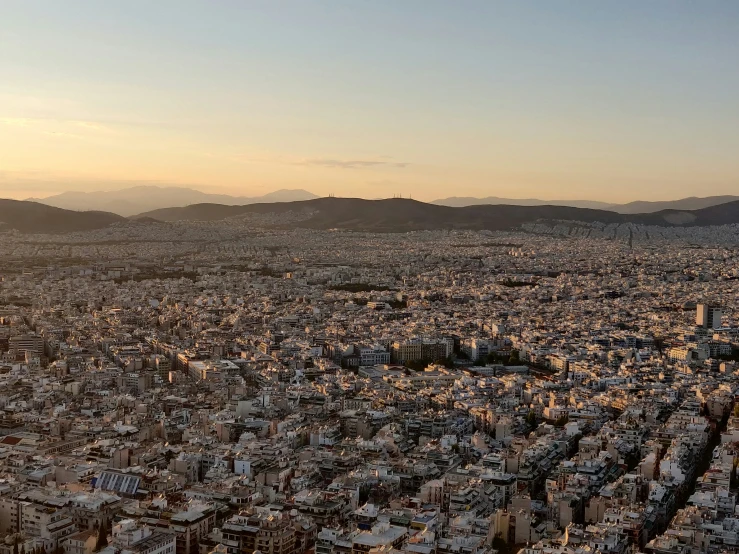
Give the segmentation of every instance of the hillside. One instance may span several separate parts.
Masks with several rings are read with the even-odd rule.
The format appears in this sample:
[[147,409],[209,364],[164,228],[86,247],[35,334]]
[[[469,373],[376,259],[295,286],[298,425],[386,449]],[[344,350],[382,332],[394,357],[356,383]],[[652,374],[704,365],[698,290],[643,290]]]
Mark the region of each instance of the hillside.
[[739,196],[727,196],[691,197],[676,200],[662,201],[635,201],[624,204],[616,204],[587,200],[551,200],[529,199],[510,199],[495,197],[476,198],[472,197],[451,197],[432,201],[433,204],[455,207],[464,207],[478,205],[508,205],[531,206],[554,205],[607,210],[629,215],[652,213],[668,210],[688,211],[701,209],[739,200]]
[[77,212],[44,205],[36,202],[0,199],[0,229],[14,229],[26,233],[37,233],[50,234],[99,229],[106,227],[114,223],[126,221],[123,217],[111,213],[90,211],[84,212]]
[[301,213],[307,216],[296,222],[287,216],[284,221],[275,220],[277,226],[322,229],[344,229],[383,232],[397,232],[438,229],[476,229],[501,230],[514,229],[525,223],[558,220],[623,224],[628,223],[668,226],[722,225],[739,222],[739,201],[691,211],[670,210],[641,214],[620,214],[612,211],[560,206],[536,206],[482,205],[456,208],[425,203],[408,199],[369,200],[345,198],[322,198],[308,201],[240,206],[229,206],[206,204],[160,210],[139,215],[162,221],[175,221],[216,220],[253,214],[272,214]]
[[160,210],[144,213],[139,217],[149,217],[163,221],[202,220],[216,220],[251,214],[302,212],[310,215],[309,219],[303,219],[297,224],[292,223],[288,217],[282,225],[286,227],[296,226],[319,229],[329,229],[333,228],[385,232],[395,232],[430,229],[482,229],[501,230],[516,227],[525,222],[541,219],[560,219],[611,222],[621,222],[622,216],[608,211],[556,206],[521,206],[487,205],[456,208],[425,203],[408,199],[369,200],[349,198],[321,198],[302,202],[229,206],[206,204]]
[[611,209],[612,203],[589,200],[543,200],[531,198],[529,199],[513,199],[491,196],[482,198],[470,197],[455,197],[433,200],[432,204],[454,207],[463,207],[479,205],[505,205],[528,206],[541,206],[545,205],[574,207],[594,209]]
[[715,205],[700,209],[692,210],[665,210],[651,214],[626,215],[626,217],[638,223],[643,221],[649,224],[658,225],[701,226],[739,224],[739,200]]
[[697,210],[715,206],[739,200],[739,196],[730,196],[692,197],[670,201],[636,201],[620,205],[612,205],[607,208],[623,214],[631,214],[652,213],[667,210],[678,210],[682,211]]
[[[254,214],[274,214],[275,225],[284,228],[342,229],[375,232],[399,232],[443,229],[506,230],[518,228],[523,224],[541,221],[576,221],[589,223],[618,224],[628,223],[665,226],[699,226],[739,224],[739,200],[695,210],[663,210],[655,213],[621,214],[612,211],[562,206],[536,206],[484,205],[456,208],[425,203],[408,199],[369,200],[348,198],[319,198],[311,200],[294,202],[263,203],[240,206],[231,206],[216,204],[199,204],[178,208],[168,208],[144,213],[131,219],[138,222],[165,221],[214,221]],[[8,228],[27,233],[60,233],[100,229],[127,219],[115,214],[95,211],[79,212],[47,206],[35,202],[11,200],[0,200],[0,228]]]

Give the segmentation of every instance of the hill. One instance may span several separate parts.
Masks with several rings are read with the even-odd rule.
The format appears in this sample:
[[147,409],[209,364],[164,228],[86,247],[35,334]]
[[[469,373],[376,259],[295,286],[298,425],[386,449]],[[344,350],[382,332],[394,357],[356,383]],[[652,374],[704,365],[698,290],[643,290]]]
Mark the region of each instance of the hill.
[[465,197],[451,197],[442,199],[434,200],[432,204],[454,207],[464,207],[478,205],[502,205],[535,206],[549,205],[556,206],[565,206],[596,209],[610,209],[612,204],[605,202],[586,200],[551,200],[527,199],[512,199],[491,196],[483,198]]
[[228,206],[209,204],[194,205],[182,208],[173,208],[144,213],[139,217],[149,217],[162,221],[205,220],[209,221],[254,214],[272,213],[278,215],[290,212],[307,214],[296,224],[287,217],[281,226],[326,229],[334,228],[383,232],[396,232],[431,229],[484,229],[499,230],[517,227],[523,223],[540,219],[560,219],[611,222],[619,222],[623,217],[613,212],[560,206],[523,206],[487,205],[458,208],[435,205],[407,199],[368,200],[352,198],[322,198],[300,202]]
[[[375,232],[400,232],[443,229],[504,230],[515,229],[526,223],[541,221],[576,221],[588,223],[619,224],[628,223],[665,226],[699,226],[739,224],[739,200],[695,210],[663,210],[655,213],[621,214],[612,211],[562,206],[548,206],[482,205],[457,208],[425,203],[408,199],[369,200],[350,198],[319,198],[311,200],[294,202],[261,203],[241,206],[231,206],[216,204],[197,204],[185,207],[157,210],[142,214],[133,219],[141,223],[156,221],[211,221],[254,214],[273,214],[276,227],[288,228],[340,229]],[[48,206],[35,202],[0,199],[0,229],[14,229],[27,233],[61,233],[99,229],[128,220],[115,214],[96,211],[77,212]]]
[[664,201],[636,201],[624,204],[616,204],[587,200],[550,200],[528,199],[509,199],[491,196],[483,198],[467,197],[451,197],[432,201],[433,204],[455,207],[464,207],[476,205],[504,205],[537,206],[547,205],[576,207],[608,210],[623,214],[635,214],[654,213],[667,210],[689,211],[696,210],[739,200],[739,196],[690,197],[676,200]]
[[274,202],[297,201],[317,198],[317,196],[307,191],[300,189],[293,190],[283,189],[256,197],[234,196],[204,193],[194,189],[182,187],[138,186],[112,191],[76,192],[72,191],[41,199],[28,199],[32,201],[64,209],[84,211],[90,210],[105,211],[128,217],[142,212],[171,207],[181,207],[194,204],[207,203],[230,205],[245,205],[263,202]]
[[691,210],[663,210],[658,212],[646,214],[623,214],[624,218],[631,222],[655,225],[680,226],[706,226],[739,224],[739,200],[715,205],[699,209]]
[[[275,214],[277,226],[287,228],[342,229],[381,232],[401,232],[417,230],[450,229],[503,230],[514,229],[525,223],[560,220],[610,224],[634,223],[648,225],[679,226],[721,225],[739,222],[739,201],[690,211],[672,210],[641,214],[620,214],[613,211],[561,206],[549,206],[481,205],[456,208],[425,203],[408,199],[369,200],[349,198],[321,198],[308,201],[240,206],[205,204],[159,210],[140,215],[163,221],[217,220],[254,214]],[[303,214],[299,221],[291,215],[296,213]],[[283,223],[278,219],[281,214],[285,216]]]
[[608,208],[623,214],[629,214],[652,213],[667,210],[677,210],[686,211],[702,209],[739,200],[739,196],[727,196],[695,197],[690,197],[682,199],[670,201],[636,201],[625,204],[608,206]]
[[14,229],[26,233],[35,233],[50,234],[92,230],[103,228],[115,223],[127,221],[123,217],[111,213],[91,211],[83,212],[72,211],[44,205],[36,202],[0,199],[0,229]]

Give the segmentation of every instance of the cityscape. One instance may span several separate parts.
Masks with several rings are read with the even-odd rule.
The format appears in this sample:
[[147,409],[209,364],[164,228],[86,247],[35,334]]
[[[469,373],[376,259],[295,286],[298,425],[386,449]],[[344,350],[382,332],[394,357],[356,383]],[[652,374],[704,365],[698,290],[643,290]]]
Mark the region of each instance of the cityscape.
[[739,547],[735,459],[739,456],[739,413],[735,415],[739,287],[739,266],[734,244],[694,244],[707,230],[688,238],[637,240],[553,236],[531,232],[426,231],[401,234],[273,229],[253,218],[214,222],[138,223],[92,231],[52,235],[11,233],[1,246],[4,263],[0,287],[1,457],[0,522],[9,552],[205,554],[212,552],[336,553],[649,552],[722,552]]
[[217,0],[0,0],[0,554],[739,554],[739,2],[586,0]]

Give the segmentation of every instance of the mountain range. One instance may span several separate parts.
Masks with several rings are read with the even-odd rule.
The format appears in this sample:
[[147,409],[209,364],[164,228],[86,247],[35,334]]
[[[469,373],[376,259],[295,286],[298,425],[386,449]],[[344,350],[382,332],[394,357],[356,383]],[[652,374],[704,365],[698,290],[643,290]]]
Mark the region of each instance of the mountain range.
[[[105,211],[128,217],[156,210],[200,204],[216,204],[230,206],[241,206],[259,203],[290,202],[317,199],[317,195],[302,189],[283,189],[255,197],[205,193],[191,188],[181,187],[144,185],[110,191],[78,192],[67,192],[40,199],[32,198],[28,200],[60,208],[81,211]],[[435,200],[431,204],[450,207],[465,207],[485,205],[540,206],[562,206],[613,211],[622,214],[633,214],[652,213],[664,210],[695,210],[739,200],[739,196],[693,197],[668,201],[637,201],[621,204],[590,200],[564,200],[514,199],[491,196],[482,198],[468,197],[452,197]]]
[[535,206],[549,205],[556,206],[564,206],[595,209],[608,209],[612,207],[613,203],[585,200],[541,200],[532,198],[528,199],[513,199],[491,196],[482,198],[470,197],[451,197],[432,201],[431,204],[453,207],[464,207],[480,205],[502,205]]
[[[217,220],[254,214],[275,214],[276,225],[287,228],[340,229],[374,232],[399,232],[440,229],[509,230],[527,223],[558,220],[623,224],[628,223],[665,226],[695,226],[739,223],[739,201],[693,210],[663,210],[651,213],[621,214],[614,211],[564,206],[551,206],[481,205],[462,207],[451,207],[398,198],[379,200],[370,200],[351,198],[320,198],[301,202],[231,206],[208,204],[158,210],[141,214],[141,216],[161,221],[176,221]],[[284,215],[284,222],[279,224],[279,215]]]
[[481,205],[462,207],[451,207],[398,198],[379,200],[328,197],[294,202],[258,203],[237,206],[207,203],[149,211],[130,218],[107,212],[66,210],[31,201],[0,200],[0,230],[11,229],[32,233],[60,233],[104,228],[115,223],[157,221],[161,222],[219,220],[253,214],[270,215],[271,226],[287,228],[338,229],[373,232],[399,232],[448,229],[492,230],[512,230],[526,223],[567,221],[608,224],[624,224],[628,223],[663,226],[698,226],[739,224],[739,200],[693,210],[662,210],[650,213],[624,214],[615,211],[565,206],[551,206]]
[[739,196],[724,195],[726,196],[692,197],[668,201],[635,201],[623,204],[617,204],[588,200],[550,200],[528,199],[510,199],[498,197],[486,197],[482,198],[468,197],[452,197],[435,200],[432,204],[454,207],[464,207],[478,205],[503,205],[536,206],[546,205],[557,206],[566,206],[614,211],[623,214],[630,214],[651,213],[663,210],[694,210],[713,206],[739,200]]
[[230,205],[245,205],[266,202],[287,202],[314,199],[318,196],[302,189],[281,189],[262,196],[254,197],[234,196],[219,194],[211,194],[184,187],[166,187],[145,185],[110,191],[79,192],[71,191],[40,199],[32,198],[27,200],[64,209],[82,211],[106,211],[127,217],[162,208],[181,207],[194,204],[207,203]]
[[650,213],[665,210],[695,210],[706,208],[737,201],[739,200],[739,196],[726,195],[722,196],[700,197],[690,197],[682,199],[670,201],[636,201],[620,205],[614,205],[608,208],[623,214],[629,214]]

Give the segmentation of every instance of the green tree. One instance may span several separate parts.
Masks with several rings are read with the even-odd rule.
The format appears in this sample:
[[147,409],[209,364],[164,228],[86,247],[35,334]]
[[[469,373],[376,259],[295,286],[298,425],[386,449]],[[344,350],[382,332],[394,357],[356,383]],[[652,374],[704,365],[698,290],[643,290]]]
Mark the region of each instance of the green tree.
[[107,526],[107,522],[103,521],[100,526],[98,530],[98,534],[96,546],[97,551],[108,546],[108,542],[107,537],[108,533]]
[[168,449],[164,452],[163,456],[166,464],[168,465],[171,459],[172,459],[177,456],[176,455],[173,451]]

